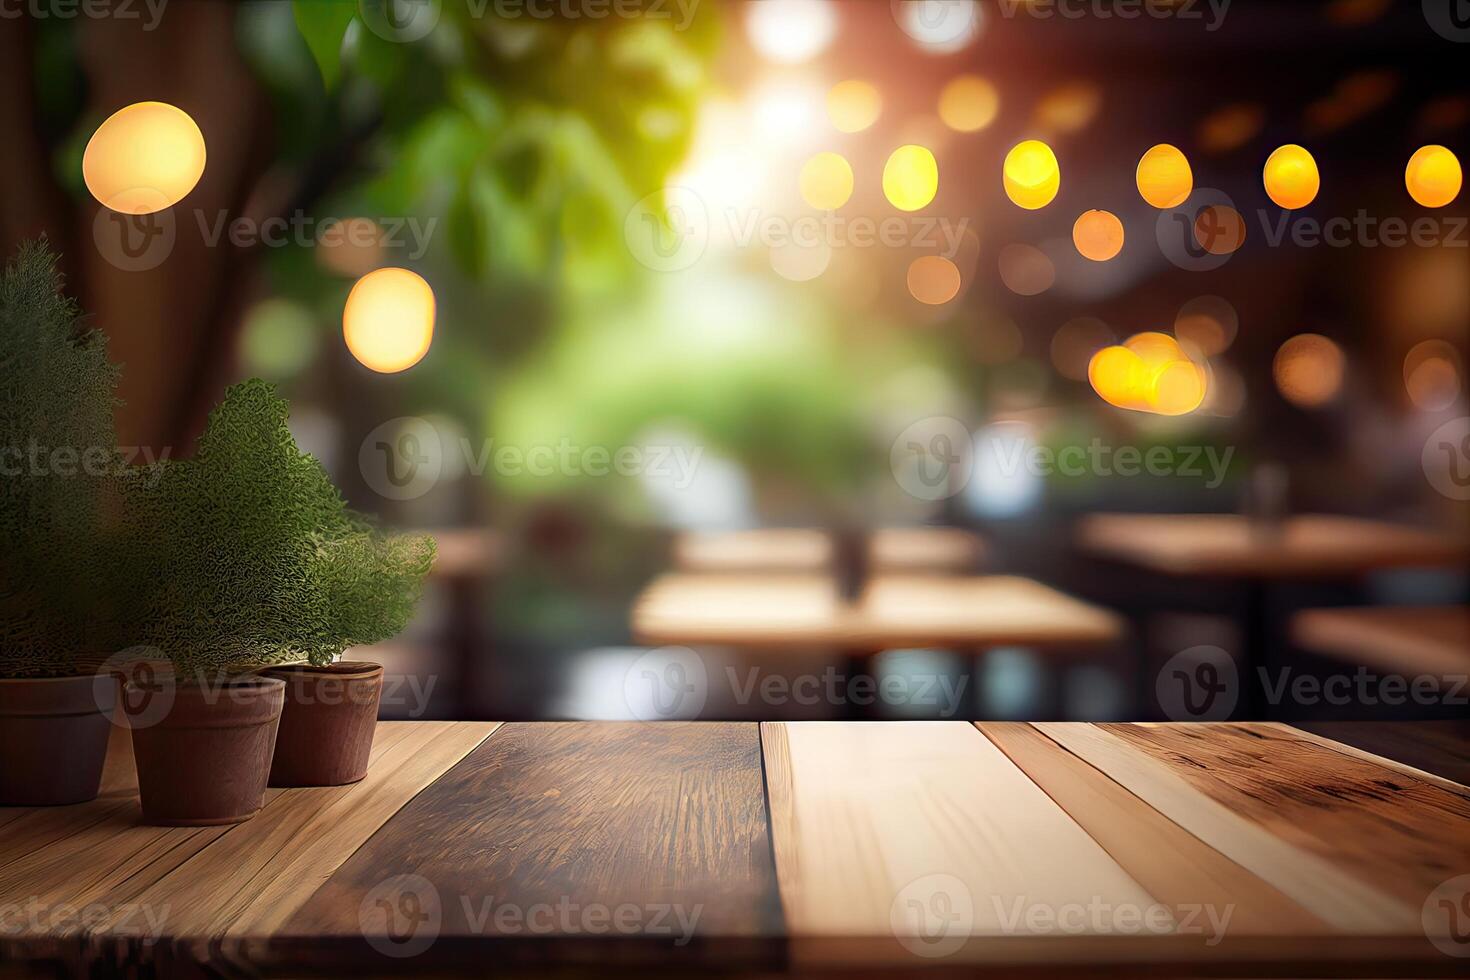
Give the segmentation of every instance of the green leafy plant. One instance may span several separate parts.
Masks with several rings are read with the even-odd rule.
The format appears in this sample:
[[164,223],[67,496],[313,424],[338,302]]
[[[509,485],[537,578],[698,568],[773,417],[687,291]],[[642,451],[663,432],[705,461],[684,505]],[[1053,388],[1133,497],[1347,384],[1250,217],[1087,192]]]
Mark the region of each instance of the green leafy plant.
[[124,495],[126,518],[134,542],[131,574],[147,586],[132,611],[128,631],[131,641],[162,652],[183,672],[231,671],[285,662],[329,663],[347,647],[386,639],[406,626],[435,553],[432,538],[384,534],[348,507],[317,459],[299,450],[287,426],[288,405],[268,383],[254,379],[230,388],[221,404],[212,412],[193,459],[173,460],[129,472]]
[[0,496],[0,676],[54,676],[77,672],[83,659],[107,655],[105,566],[98,546],[103,537],[105,503],[122,469],[114,427],[115,391],[120,369],[108,360],[105,338],[95,330],[81,328],[76,304],[62,293],[55,255],[43,240],[24,244],[0,278]]

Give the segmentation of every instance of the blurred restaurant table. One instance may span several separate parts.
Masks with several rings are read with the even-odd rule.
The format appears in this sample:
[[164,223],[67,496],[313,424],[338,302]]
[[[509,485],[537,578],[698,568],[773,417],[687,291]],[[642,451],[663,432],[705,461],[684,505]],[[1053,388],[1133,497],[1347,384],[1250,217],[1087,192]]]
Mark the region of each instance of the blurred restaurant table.
[[[835,565],[837,546],[830,531],[814,528],[769,528],[735,531],[681,533],[675,538],[671,550],[674,567],[687,572],[753,572],[766,571],[813,572],[827,570]],[[981,539],[970,531],[949,527],[877,528],[867,539],[867,565],[874,572],[919,571],[970,573],[978,567],[986,553]]]
[[1237,656],[1238,669],[1253,680],[1243,686],[1242,708],[1252,713],[1265,704],[1262,680],[1255,668],[1268,665],[1277,636],[1271,625],[1269,588],[1273,583],[1351,579],[1382,569],[1451,567],[1470,560],[1470,548],[1462,538],[1402,525],[1336,515],[1301,515],[1266,522],[1237,514],[1094,514],[1080,520],[1076,537],[1083,551],[1154,574],[1235,582],[1242,592],[1241,641]]
[[1000,646],[1019,646],[1059,653],[1110,647],[1119,643],[1124,632],[1122,619],[1110,611],[1064,594],[1033,580],[1015,576],[878,575],[869,580],[856,602],[844,602],[832,575],[794,573],[757,575],[669,573],[654,580],[636,600],[630,617],[636,643],[652,646],[718,645],[750,650],[781,648],[827,648],[842,652],[849,672],[861,672],[871,657],[891,648],[939,648],[969,655]]
[[1289,633],[1294,644],[1306,650],[1346,662],[1407,675],[1464,675],[1470,668],[1470,607],[1463,606],[1379,607],[1304,610],[1293,617]]

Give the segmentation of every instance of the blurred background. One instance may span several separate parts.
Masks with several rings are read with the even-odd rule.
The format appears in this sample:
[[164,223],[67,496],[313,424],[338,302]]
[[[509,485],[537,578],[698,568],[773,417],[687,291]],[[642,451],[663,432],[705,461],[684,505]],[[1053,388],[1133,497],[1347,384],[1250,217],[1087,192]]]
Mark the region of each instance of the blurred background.
[[[500,719],[656,717],[1324,718],[1464,716],[1470,475],[1465,362],[1470,331],[1470,195],[1443,200],[1445,157],[1405,170],[1422,146],[1470,152],[1469,27],[1455,5],[1379,0],[1113,2],[920,0],[412,0],[113,3],[84,9],[36,0],[0,20],[3,251],[43,232],[60,252],[69,285],[124,365],[120,429],[125,444],[185,456],[227,383],[260,375],[288,395],[298,442],[322,460],[351,503],[393,527],[436,533],[441,553],[416,622],[399,639],[351,656],[382,661],[402,686],[385,692],[385,715]],[[101,207],[82,178],[87,141],[119,108],[152,100],[178,106],[202,132],[209,158],[200,183],[171,208],[138,218]],[[1289,154],[1273,194],[1262,167],[1282,145],[1307,147],[1321,190],[1305,195]],[[370,274],[408,268],[429,286],[426,298]],[[373,312],[354,323],[348,293],[377,284]],[[1389,678],[1435,682],[1395,698]]]

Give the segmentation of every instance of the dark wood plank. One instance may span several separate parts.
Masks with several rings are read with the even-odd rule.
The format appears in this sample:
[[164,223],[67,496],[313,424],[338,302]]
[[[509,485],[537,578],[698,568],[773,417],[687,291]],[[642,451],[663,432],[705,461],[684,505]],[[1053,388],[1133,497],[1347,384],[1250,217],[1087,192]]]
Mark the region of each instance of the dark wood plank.
[[779,936],[782,926],[764,799],[758,730],[756,724],[699,723],[623,724],[509,723],[389,820],[275,935],[269,956],[290,963],[296,949],[349,955],[367,945],[380,965],[391,962],[381,951],[389,912],[432,909],[439,922],[415,965],[483,956],[488,943],[512,959],[518,944],[529,957],[566,956],[589,964],[641,955],[658,962],[693,963],[702,953],[736,954],[767,949],[757,938]]
[[1449,780],[1462,786],[1470,786],[1470,721],[1451,720],[1418,722],[1319,722],[1297,723],[1294,727]]

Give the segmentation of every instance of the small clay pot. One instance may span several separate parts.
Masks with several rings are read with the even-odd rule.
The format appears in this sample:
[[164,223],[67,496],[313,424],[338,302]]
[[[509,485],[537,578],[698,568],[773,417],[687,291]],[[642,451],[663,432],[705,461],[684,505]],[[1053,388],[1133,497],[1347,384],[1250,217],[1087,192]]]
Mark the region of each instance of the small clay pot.
[[297,665],[270,668],[262,673],[286,682],[286,697],[269,785],[279,787],[336,786],[360,781],[366,774],[377,719],[383,683],[383,666],[364,662],[341,662],[323,666]]
[[167,826],[197,826],[235,824],[248,819],[262,808],[285,695],[285,683],[278,679],[251,675],[237,678],[171,683],[149,690],[130,680],[124,687],[124,715],[131,729],[144,820],[148,823]]
[[43,806],[73,804],[92,800],[98,795],[109,736],[117,685],[111,677],[86,675],[74,677],[0,680],[0,806]]

